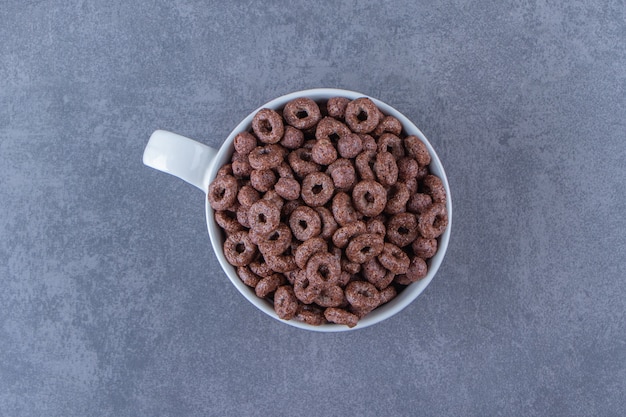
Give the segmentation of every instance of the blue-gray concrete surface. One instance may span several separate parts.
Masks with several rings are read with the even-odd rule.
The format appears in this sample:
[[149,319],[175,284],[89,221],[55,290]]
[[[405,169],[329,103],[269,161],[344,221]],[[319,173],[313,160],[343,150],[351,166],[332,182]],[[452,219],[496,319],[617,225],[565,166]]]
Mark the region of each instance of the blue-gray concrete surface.
[[[623,0],[422,1],[267,2],[175,1],[3,1],[0,7],[0,416],[405,416],[626,416],[626,6]],[[218,147],[235,125],[258,105],[285,93],[310,87],[337,87],[359,91],[390,103],[411,118],[427,135],[446,167],[452,189],[455,216],[450,248],[438,275],[422,295],[400,314],[374,327],[343,334],[318,334],[291,328],[260,313],[239,294],[220,271],[206,231],[202,194],[187,183],[143,166],[140,156],[151,132],[161,127]]]

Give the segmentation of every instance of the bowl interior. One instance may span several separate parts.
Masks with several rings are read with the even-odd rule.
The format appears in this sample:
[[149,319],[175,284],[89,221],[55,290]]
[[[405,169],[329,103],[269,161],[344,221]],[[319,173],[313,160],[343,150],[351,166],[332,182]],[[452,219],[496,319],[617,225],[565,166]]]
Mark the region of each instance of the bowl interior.
[[431,155],[430,171],[442,180],[447,193],[448,226],[445,231],[438,239],[438,250],[434,257],[427,261],[429,269],[426,277],[408,286],[391,301],[373,311],[358,322],[357,326],[350,328],[344,325],[326,324],[319,326],[313,326],[294,320],[282,320],[276,314],[272,304],[268,301],[257,297],[253,289],[245,285],[239,278],[234,267],[227,262],[222,250],[224,235],[215,222],[213,212],[206,198],[206,218],[209,235],[216,255],[223,269],[230,280],[245,298],[265,313],[282,322],[298,328],[322,332],[335,332],[353,330],[367,327],[384,320],[398,313],[419,296],[432,280],[443,260],[448,244],[452,221],[452,211],[449,185],[442,165],[435,151],[430,143],[420,130],[405,116],[387,104],[367,95],[352,91],[328,88],[320,88],[291,93],[277,98],[261,106],[248,115],[230,134],[218,151],[216,158],[209,170],[209,176],[210,182],[214,179],[219,168],[229,161],[234,151],[233,140],[237,133],[250,129],[253,116],[262,108],[280,109],[288,102],[299,97],[307,97],[317,101],[324,101],[330,98],[339,96],[355,99],[361,97],[370,97],[384,114],[396,117],[402,124],[407,135],[415,135],[423,141]]

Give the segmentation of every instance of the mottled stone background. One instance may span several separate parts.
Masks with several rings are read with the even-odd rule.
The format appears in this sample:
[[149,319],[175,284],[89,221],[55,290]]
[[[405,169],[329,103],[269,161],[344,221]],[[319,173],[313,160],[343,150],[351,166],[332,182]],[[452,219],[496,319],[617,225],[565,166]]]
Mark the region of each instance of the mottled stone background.
[[[1,1],[0,10],[0,416],[389,416],[410,415],[445,416],[625,416],[626,410],[626,6],[623,0],[422,1],[266,2],[175,1]],[[244,300],[220,271],[206,232],[202,194],[187,183],[143,166],[140,156],[152,130],[166,128],[216,147],[245,115],[271,98],[299,89],[322,86],[353,89],[389,102],[416,122],[435,146],[448,172],[455,212],[451,244],[438,276],[416,302],[385,323],[347,334],[313,334],[273,321]]]

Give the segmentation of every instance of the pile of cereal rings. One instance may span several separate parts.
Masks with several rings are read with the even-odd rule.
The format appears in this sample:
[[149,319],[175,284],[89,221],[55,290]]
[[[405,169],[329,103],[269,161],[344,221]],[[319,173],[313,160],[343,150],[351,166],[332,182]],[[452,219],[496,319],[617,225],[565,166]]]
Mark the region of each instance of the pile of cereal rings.
[[391,300],[408,285],[425,277],[428,271],[427,260],[436,254],[439,237],[448,225],[445,188],[440,178],[429,173],[430,155],[425,145],[418,137],[405,134],[398,118],[383,114],[369,98],[363,97],[352,100],[342,97],[334,97],[320,104],[308,98],[297,98],[286,104],[282,110],[261,109],[253,117],[251,130],[238,133],[234,139],[234,151],[230,163],[221,167],[209,187],[208,198],[218,224],[225,232],[224,255],[246,285],[253,288],[257,296],[273,303],[277,317],[286,320],[294,319],[312,325],[334,323],[353,327],[368,313]]

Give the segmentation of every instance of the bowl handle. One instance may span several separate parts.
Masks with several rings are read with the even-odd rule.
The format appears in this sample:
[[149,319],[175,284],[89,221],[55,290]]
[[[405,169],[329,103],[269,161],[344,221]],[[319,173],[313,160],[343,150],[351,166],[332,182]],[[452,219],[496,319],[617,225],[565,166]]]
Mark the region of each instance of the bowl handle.
[[143,163],[148,166],[180,178],[207,193],[209,183],[208,172],[217,154],[217,150],[196,141],[174,133],[162,130],[156,130],[150,137],[143,154]]

